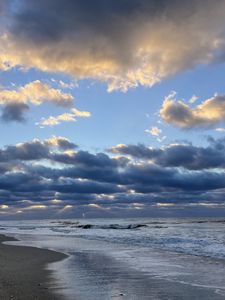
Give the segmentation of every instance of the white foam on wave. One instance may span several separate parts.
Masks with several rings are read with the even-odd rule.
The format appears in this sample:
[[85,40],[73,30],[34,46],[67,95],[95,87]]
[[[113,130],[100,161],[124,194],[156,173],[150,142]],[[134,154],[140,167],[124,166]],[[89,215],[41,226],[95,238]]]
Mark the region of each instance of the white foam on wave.
[[1,222],[0,225],[3,233],[42,235],[68,236],[81,237],[88,240],[93,240],[104,241],[114,243],[124,244],[128,246],[134,246],[145,247],[149,249],[164,249],[181,253],[225,259],[225,223],[223,219],[124,219],[126,220],[118,219],[116,220],[106,219],[89,220],[81,219],[79,220],[62,220],[28,221]]

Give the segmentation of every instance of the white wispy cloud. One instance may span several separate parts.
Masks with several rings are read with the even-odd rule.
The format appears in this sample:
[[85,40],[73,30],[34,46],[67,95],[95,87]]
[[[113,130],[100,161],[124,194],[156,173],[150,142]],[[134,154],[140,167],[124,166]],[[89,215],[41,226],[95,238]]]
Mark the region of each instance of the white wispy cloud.
[[148,133],[149,133],[153,136],[159,136],[162,132],[162,130],[160,128],[156,127],[152,127],[151,129],[147,130],[144,131]]
[[35,124],[41,126],[39,127],[51,126],[55,126],[65,122],[76,122],[77,118],[86,118],[91,117],[91,113],[87,111],[81,111],[75,108],[72,108],[68,114],[68,112],[55,116],[50,116],[47,118],[42,118],[40,122],[39,122]]
[[189,99],[189,103],[193,104],[194,103],[198,100],[198,97],[195,95],[194,95]]
[[164,134],[163,136],[163,132],[162,129],[161,129],[156,126],[151,127],[150,129],[146,129],[145,132],[151,135],[156,138],[156,140],[160,143],[164,141],[167,138]]

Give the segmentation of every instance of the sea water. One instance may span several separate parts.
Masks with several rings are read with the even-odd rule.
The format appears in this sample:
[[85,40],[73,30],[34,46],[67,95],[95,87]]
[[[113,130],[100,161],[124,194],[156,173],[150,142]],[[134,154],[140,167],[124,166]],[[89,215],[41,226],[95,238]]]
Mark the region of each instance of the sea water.
[[[198,218],[156,219],[139,218],[135,219],[84,219],[28,221],[0,221],[0,232],[16,237],[21,241],[16,244],[40,247],[63,252],[69,255],[68,259],[48,266],[53,272],[53,279],[69,299],[79,299],[83,300],[96,299],[102,300],[123,298],[128,299],[166,299],[165,290],[157,282],[163,282],[166,287],[166,283],[182,285],[184,289],[195,289],[207,291],[213,295],[213,299],[225,299],[225,219],[219,218]],[[161,291],[151,298],[149,288],[150,278],[155,280],[155,286]],[[184,295],[182,299],[189,299]],[[169,299],[175,299],[172,295]]]

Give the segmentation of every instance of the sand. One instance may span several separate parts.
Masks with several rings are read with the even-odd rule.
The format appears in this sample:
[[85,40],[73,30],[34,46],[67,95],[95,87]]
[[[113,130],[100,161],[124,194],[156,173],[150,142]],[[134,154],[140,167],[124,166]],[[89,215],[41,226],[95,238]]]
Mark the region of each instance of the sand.
[[51,284],[50,279],[50,272],[45,269],[46,264],[64,259],[66,255],[56,252],[48,250],[31,247],[26,247],[6,245],[2,244],[3,241],[10,241],[15,240],[0,234],[0,300],[49,300],[51,299],[60,300],[64,298],[62,296],[54,294],[54,285]]

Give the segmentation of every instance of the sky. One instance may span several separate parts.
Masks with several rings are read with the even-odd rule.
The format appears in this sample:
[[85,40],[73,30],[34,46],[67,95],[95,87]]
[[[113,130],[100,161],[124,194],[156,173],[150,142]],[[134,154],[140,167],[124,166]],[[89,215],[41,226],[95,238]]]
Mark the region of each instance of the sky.
[[91,0],[0,0],[0,219],[23,219],[99,217],[174,217],[225,216],[225,95],[224,79],[225,69],[225,0]]

